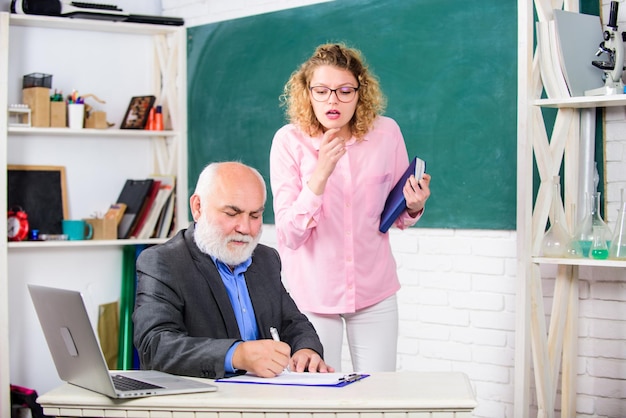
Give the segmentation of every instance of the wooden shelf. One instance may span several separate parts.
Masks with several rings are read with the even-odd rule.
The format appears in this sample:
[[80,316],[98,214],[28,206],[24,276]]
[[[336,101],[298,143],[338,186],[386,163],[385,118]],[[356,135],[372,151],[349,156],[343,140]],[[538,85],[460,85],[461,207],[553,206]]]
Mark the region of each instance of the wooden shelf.
[[32,136],[38,136],[36,135],[47,136],[80,137],[137,137],[141,138],[158,137],[172,137],[180,134],[176,131],[166,130],[162,131],[142,130],[114,129],[80,129],[58,128],[15,127],[9,127],[8,130],[9,135]]
[[[187,166],[186,30],[184,26],[146,24],[75,18],[12,14],[2,11],[0,17],[0,105],[4,110],[0,115],[0,165],[19,164],[51,164],[65,166],[68,172],[69,210],[79,218],[99,207],[106,207],[110,198],[119,193],[118,184],[128,178],[139,178],[153,173],[176,176],[175,229],[188,225]],[[85,287],[93,290],[94,305],[107,302],[119,292],[120,268],[131,266],[124,254],[134,246],[164,243],[167,239],[148,239],[6,242],[0,242],[0,387],[0,416],[10,416],[9,382],[16,380],[44,392],[57,377],[49,360],[38,351],[47,349],[34,343],[40,329],[31,313],[22,310],[31,303],[24,283],[45,281],[59,287]],[[40,70],[59,75],[60,87],[68,81],[86,91],[105,90],[107,94],[117,98],[136,94],[153,94],[164,110],[171,130],[157,131],[111,128],[97,129],[41,128],[9,125],[8,106],[19,97],[18,86],[12,86],[29,68],[38,65]],[[7,175],[0,175],[4,188],[0,196],[0,216],[7,216]],[[20,355],[32,359],[26,366],[16,363]],[[118,111],[128,103],[124,98],[113,104]],[[19,347],[23,352],[9,354],[10,347]],[[6,224],[0,223],[0,235],[7,233]],[[77,67],[71,62],[85,64]],[[86,205],[77,202],[93,202]]]
[[151,35],[172,33],[180,29],[180,26],[135,23],[101,20],[61,17],[30,15],[26,15],[10,14],[10,26],[18,26],[44,28],[70,30],[79,30],[93,32],[102,32]]
[[[549,187],[553,176],[562,173],[563,199],[557,210],[564,216],[565,209],[577,203],[581,187],[581,138],[585,133],[581,127],[581,120],[584,115],[579,109],[626,106],[626,94],[570,97],[554,99],[536,99],[543,90],[540,65],[534,39],[537,21],[548,24],[552,21],[554,4],[548,0],[518,0],[518,131],[517,236],[518,260],[517,269],[518,281],[516,313],[515,393],[514,412],[515,418],[528,418],[531,407],[536,406],[538,416],[554,417],[556,409],[563,416],[575,416],[577,403],[578,353],[579,266],[621,268],[626,267],[626,260],[599,260],[584,258],[555,258],[535,256],[548,223],[552,206],[552,191]],[[550,311],[546,312],[542,275],[539,265],[556,265]],[[542,108],[557,108],[553,126],[547,126]],[[571,12],[579,12],[578,2],[562,2],[556,7]],[[539,186],[534,196],[536,184],[532,174],[536,168],[539,174]],[[531,380],[534,376],[535,395],[531,396]]]
[[539,99],[534,101],[533,104],[541,107],[560,108],[590,108],[605,107],[626,106],[626,94],[618,94],[616,95],[590,96],[584,96],[559,99]]
[[119,239],[115,240],[73,240],[75,241],[63,240],[36,241],[9,242],[7,247],[11,250],[28,249],[56,248],[79,247],[102,247],[111,246],[120,247],[128,245],[158,244],[166,242],[168,239]]
[[598,260],[583,258],[556,258],[536,257],[532,257],[532,262],[539,264],[548,264],[580,266],[609,267],[615,267],[622,268],[626,267],[626,260],[618,260],[612,259],[602,260]]

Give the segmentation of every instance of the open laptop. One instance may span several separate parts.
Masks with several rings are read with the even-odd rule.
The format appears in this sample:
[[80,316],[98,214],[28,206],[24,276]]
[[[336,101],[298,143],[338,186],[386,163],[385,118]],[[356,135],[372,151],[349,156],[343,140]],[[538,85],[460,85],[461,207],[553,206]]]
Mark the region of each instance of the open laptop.
[[103,354],[91,323],[80,292],[29,284],[28,288],[59,376],[64,381],[105,395],[112,398],[128,398],[198,392],[216,392],[218,386],[153,370],[109,371]]

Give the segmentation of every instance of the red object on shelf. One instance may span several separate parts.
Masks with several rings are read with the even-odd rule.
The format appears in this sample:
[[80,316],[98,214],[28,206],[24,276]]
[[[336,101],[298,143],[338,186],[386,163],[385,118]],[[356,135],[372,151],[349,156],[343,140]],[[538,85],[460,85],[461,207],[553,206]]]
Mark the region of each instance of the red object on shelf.
[[150,108],[148,116],[144,130],[154,130],[154,120],[155,110],[153,106],[152,108]]
[[160,106],[156,106],[156,111],[154,114],[153,125],[152,129],[155,130],[162,131],[164,128],[163,121],[162,106],[158,105]]

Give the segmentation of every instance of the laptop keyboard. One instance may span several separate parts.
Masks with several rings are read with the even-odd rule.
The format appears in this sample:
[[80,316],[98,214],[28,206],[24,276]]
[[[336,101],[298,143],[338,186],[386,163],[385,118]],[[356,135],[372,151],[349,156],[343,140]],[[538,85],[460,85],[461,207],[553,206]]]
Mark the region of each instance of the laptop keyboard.
[[163,387],[152,384],[134,379],[125,376],[119,375],[113,375],[112,377],[113,383],[116,389],[122,391],[146,390],[147,389],[158,389]]

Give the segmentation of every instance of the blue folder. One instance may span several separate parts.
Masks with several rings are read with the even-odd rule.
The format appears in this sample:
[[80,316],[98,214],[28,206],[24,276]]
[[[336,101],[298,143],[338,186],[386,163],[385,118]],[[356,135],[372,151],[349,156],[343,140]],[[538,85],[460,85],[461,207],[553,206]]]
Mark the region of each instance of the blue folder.
[[403,190],[407,180],[411,175],[415,175],[416,179],[419,180],[425,171],[426,163],[418,157],[414,157],[409,166],[393,188],[387,198],[381,215],[379,231],[383,233],[387,232],[388,230],[406,207],[406,201],[404,197]]

